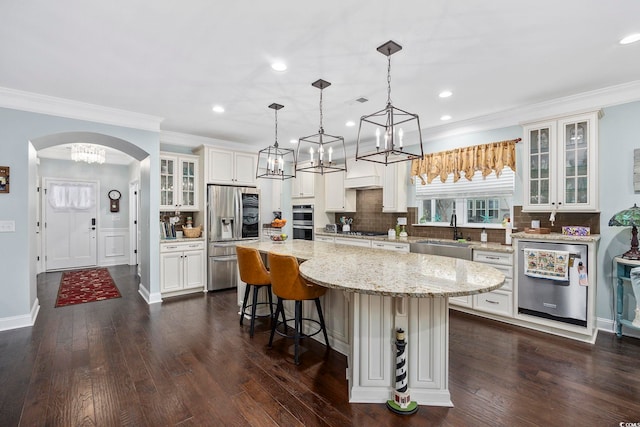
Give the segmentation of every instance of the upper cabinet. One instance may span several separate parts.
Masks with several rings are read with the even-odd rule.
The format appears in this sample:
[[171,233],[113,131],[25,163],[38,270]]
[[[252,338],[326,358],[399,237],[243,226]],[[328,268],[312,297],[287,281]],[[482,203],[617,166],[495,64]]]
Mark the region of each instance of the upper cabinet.
[[236,152],[206,147],[207,171],[207,183],[237,185],[256,186],[256,173],[257,155],[252,153]]
[[305,172],[297,172],[295,177],[292,181],[292,198],[311,198],[315,197],[316,189],[316,176],[323,177],[320,175],[315,173]]
[[199,204],[198,179],[199,160],[197,156],[186,155],[171,153],[160,153],[160,206],[161,210],[181,211],[196,211],[200,209]]
[[408,162],[400,162],[387,165],[384,169],[383,184],[383,212],[396,212],[403,213],[407,212],[407,198]]
[[550,211],[593,212],[599,210],[598,195],[598,166],[597,162],[598,152],[598,127],[599,111],[578,115],[570,116],[548,121],[524,125],[525,157],[523,176],[524,190],[523,211]]
[[330,212],[356,212],[356,190],[345,188],[345,174],[344,170],[339,172],[335,172],[324,174],[325,186],[325,211]]

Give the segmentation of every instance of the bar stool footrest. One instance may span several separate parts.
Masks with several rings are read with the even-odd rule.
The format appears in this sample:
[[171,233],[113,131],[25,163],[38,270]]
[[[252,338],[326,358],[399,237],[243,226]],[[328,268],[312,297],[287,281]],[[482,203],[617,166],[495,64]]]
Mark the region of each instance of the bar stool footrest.
[[[289,326],[288,323],[291,322],[295,322],[295,318],[291,318],[286,320],[286,322],[278,321],[275,328],[275,332],[280,336],[293,339],[295,338],[295,326]],[[306,322],[314,323],[319,328],[311,334],[300,333],[300,338],[307,338],[312,337],[323,331],[322,329],[320,321],[315,319],[309,318],[302,318],[301,320],[303,324]],[[278,329],[283,325],[286,325],[286,328],[284,332]],[[289,335],[286,331],[288,329],[293,330],[293,334]]]

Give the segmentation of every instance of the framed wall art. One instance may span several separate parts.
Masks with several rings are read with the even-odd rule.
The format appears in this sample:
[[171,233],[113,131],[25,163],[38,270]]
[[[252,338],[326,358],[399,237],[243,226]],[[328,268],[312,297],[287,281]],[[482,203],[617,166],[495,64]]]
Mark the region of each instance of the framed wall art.
[[10,168],[7,166],[0,166],[0,193],[9,193],[10,186],[9,171]]

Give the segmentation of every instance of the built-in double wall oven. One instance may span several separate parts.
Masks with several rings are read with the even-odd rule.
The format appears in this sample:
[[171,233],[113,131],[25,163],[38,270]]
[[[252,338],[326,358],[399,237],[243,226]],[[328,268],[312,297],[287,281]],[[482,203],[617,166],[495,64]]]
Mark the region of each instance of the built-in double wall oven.
[[292,213],[293,219],[292,218],[293,236],[294,239],[309,240],[314,240],[314,210],[313,205],[293,205]]

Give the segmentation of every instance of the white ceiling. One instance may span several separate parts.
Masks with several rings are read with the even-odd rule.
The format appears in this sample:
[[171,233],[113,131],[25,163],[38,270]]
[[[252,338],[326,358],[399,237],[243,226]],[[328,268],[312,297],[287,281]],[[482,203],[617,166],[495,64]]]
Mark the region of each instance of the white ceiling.
[[[624,35],[640,32],[640,1],[634,0],[543,0],[529,1],[425,0],[383,1],[378,0],[270,1],[223,1],[219,0],[96,2],[81,0],[8,0],[0,2],[0,87],[41,94],[162,117],[161,130],[234,141],[256,147],[273,143],[274,113],[266,107],[275,101],[286,107],[278,113],[279,142],[317,133],[319,122],[319,90],[310,85],[320,77],[332,83],[324,92],[324,131],[354,142],[358,127],[345,127],[345,122],[384,108],[386,101],[387,59],[375,49],[390,38],[403,46],[403,50],[392,56],[392,99],[395,106],[419,114],[423,128],[442,127],[441,115],[452,115],[451,123],[637,80],[640,75],[640,43],[624,46],[617,43]],[[278,58],[289,64],[286,72],[271,71],[269,63]],[[210,110],[214,104],[224,105],[226,112],[218,115]],[[437,94],[447,88],[455,95],[441,100]],[[354,101],[359,96],[370,100],[362,105]]]

